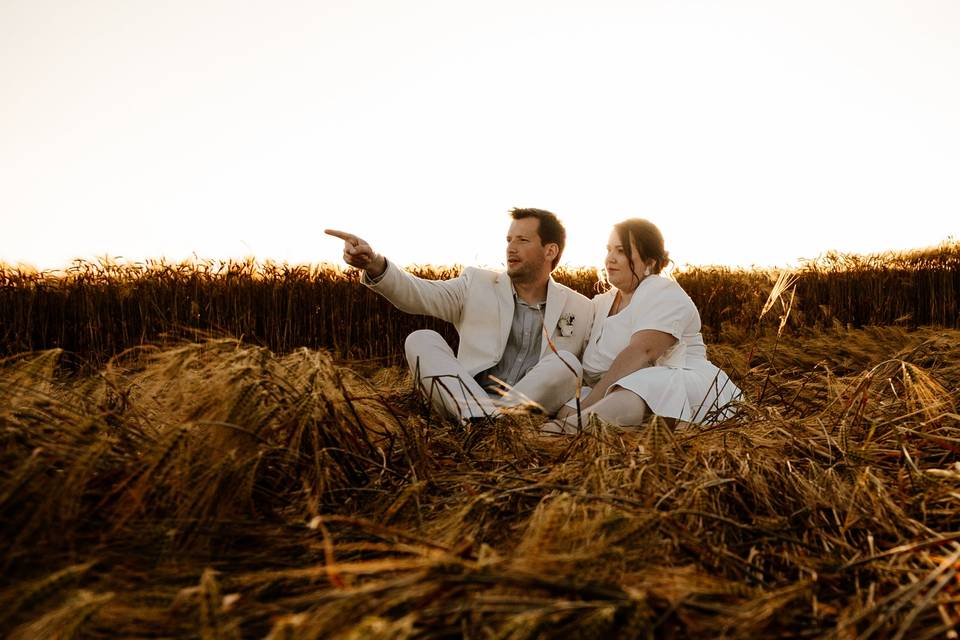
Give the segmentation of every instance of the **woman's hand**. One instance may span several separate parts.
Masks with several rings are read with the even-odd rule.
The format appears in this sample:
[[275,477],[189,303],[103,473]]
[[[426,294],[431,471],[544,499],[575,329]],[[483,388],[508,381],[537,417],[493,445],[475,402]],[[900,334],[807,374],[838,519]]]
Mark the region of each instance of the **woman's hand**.
[[640,369],[651,366],[670,348],[677,343],[677,339],[668,333],[657,330],[640,330],[633,334],[629,343],[616,357],[608,370],[601,378],[581,405],[581,410],[592,405],[602,399],[610,387],[623,377]]

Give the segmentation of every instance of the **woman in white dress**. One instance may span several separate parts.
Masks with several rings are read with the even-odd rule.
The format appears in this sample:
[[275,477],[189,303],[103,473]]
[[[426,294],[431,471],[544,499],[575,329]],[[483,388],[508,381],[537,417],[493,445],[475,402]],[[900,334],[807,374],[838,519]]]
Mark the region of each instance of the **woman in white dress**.
[[[734,410],[730,403],[742,394],[724,372],[712,364],[706,357],[699,314],[693,302],[675,281],[659,275],[669,261],[659,229],[647,220],[633,218],[615,225],[609,238],[605,263],[606,279],[612,288],[593,298],[594,318],[592,333],[583,357],[583,380],[580,424],[586,424],[588,414],[596,414],[605,422],[625,426],[640,426],[649,414],[696,423],[732,415]],[[575,400],[570,400],[559,412],[556,419],[545,423],[543,430],[550,433],[575,433],[578,429]]]

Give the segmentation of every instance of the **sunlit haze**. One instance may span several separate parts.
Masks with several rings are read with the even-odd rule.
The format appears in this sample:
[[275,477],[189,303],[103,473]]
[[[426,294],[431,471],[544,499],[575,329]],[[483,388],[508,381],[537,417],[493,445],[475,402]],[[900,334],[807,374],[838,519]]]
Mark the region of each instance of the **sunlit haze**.
[[4,0],[0,6],[0,261],[48,268],[66,265],[75,256],[243,258],[297,262],[339,261],[342,243],[321,233],[326,226],[352,231],[398,263],[501,265],[511,206],[553,209],[567,225],[569,237],[564,263],[598,264],[612,223],[627,217],[646,217],[661,226],[671,255],[679,264],[784,265],[831,250],[866,252],[929,246],[960,233],[960,3],[950,0],[652,2],[490,0],[479,2],[405,0],[268,2],[104,0]]

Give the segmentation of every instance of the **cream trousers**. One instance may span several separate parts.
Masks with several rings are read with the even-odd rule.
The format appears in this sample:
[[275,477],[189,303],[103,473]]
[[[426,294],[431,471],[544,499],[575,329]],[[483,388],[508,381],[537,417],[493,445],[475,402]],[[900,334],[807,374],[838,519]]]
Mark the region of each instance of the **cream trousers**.
[[408,365],[435,409],[460,420],[497,415],[502,409],[531,405],[538,406],[548,415],[553,415],[574,393],[583,370],[579,361],[571,352],[563,351],[546,355],[504,395],[488,394],[461,364],[446,341],[437,332],[430,330],[419,330],[410,334],[405,341],[405,352]]

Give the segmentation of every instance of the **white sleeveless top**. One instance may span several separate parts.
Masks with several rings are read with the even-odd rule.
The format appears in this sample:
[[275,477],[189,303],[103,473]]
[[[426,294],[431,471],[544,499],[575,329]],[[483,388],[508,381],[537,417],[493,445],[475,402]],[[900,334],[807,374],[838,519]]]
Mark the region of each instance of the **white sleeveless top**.
[[628,344],[633,334],[641,330],[657,330],[670,334],[678,340],[653,365],[675,368],[693,368],[706,360],[706,352],[701,333],[701,323],[698,311],[690,298],[676,282],[659,275],[646,276],[637,287],[629,304],[614,316],[607,316],[615,300],[617,290],[613,289],[594,298],[594,323],[591,337],[583,357],[583,366],[587,378],[595,380],[609,369],[614,359]]
[[616,296],[616,289],[594,297],[594,325],[583,357],[584,379],[587,384],[595,384],[629,342],[634,333],[641,330],[658,330],[674,336],[678,341],[651,366],[639,369],[621,378],[613,385],[631,391],[641,398],[655,415],[697,423],[730,417],[736,410],[734,401],[742,397],[741,391],[724,372],[708,361],[701,333],[701,322],[696,306],[676,282],[655,274],[645,278],[638,286],[629,304],[616,315],[607,317]]

